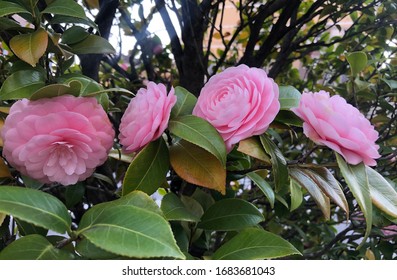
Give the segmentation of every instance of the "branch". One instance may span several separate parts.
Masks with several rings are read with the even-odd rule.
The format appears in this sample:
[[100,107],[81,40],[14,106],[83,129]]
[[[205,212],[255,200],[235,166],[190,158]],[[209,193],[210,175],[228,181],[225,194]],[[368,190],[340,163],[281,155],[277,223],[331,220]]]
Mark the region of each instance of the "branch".
[[183,51],[182,47],[180,43],[180,40],[174,27],[170,17],[165,7],[165,3],[164,0],[155,0],[155,4],[157,9],[158,10],[163,21],[168,34],[170,38],[171,44],[172,52],[174,56],[178,70],[181,71],[182,69],[182,61]]
[[[276,1],[272,1],[260,6],[258,9],[258,12],[254,17],[250,18],[250,36],[243,56],[239,62],[239,64],[249,64],[249,61],[252,60],[254,50],[259,40],[260,31],[266,18],[272,15],[277,11],[281,9],[288,4],[289,0],[278,0]],[[255,2],[251,5],[254,6]]]

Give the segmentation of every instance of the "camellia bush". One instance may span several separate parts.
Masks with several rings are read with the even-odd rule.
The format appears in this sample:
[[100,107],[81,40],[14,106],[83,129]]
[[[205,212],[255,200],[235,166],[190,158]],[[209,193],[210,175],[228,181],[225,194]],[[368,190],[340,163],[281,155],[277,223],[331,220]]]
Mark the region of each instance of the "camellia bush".
[[[119,64],[125,63],[109,41],[101,22],[92,19],[92,10],[99,7],[98,19],[109,1],[86,1],[84,5],[72,0],[36,1],[0,1],[1,64],[0,113],[2,158],[0,162],[0,259],[211,259],[215,260],[288,258],[299,259],[337,258],[342,259],[396,259],[397,211],[396,170],[396,104],[397,72],[394,65],[395,47],[384,58],[385,46],[362,49],[350,49],[348,38],[323,37],[312,43],[316,56],[294,52],[283,53],[284,43],[268,63],[282,66],[266,72],[245,52],[240,61],[236,61],[240,44],[249,51],[252,36],[244,47],[243,33],[235,32],[236,45],[228,44],[220,28],[219,35],[226,47],[210,64],[209,55],[201,58],[216,69],[196,92],[200,79],[187,83],[189,75],[181,71],[181,57],[174,57],[179,73],[173,69],[172,56],[156,57],[155,53],[166,52],[161,45],[152,44],[151,55],[147,54],[148,41],[141,39],[129,61],[131,69],[140,57],[144,67],[125,70]],[[281,58],[290,59],[313,63],[305,80]],[[126,22],[129,1],[116,1],[122,22],[140,36],[139,26]],[[299,6],[301,1],[291,1],[307,15],[323,8],[327,1],[309,1],[313,6]],[[242,12],[238,31],[256,33],[254,23],[242,26],[244,20],[250,22],[244,6],[235,5]],[[323,85],[312,81],[320,68],[339,73],[341,77],[323,77]],[[167,22],[163,1],[155,1],[163,20]],[[316,24],[306,23],[310,35],[318,37]],[[385,31],[390,46],[394,45],[394,29]],[[306,19],[292,17],[302,29]],[[378,4],[367,9],[392,9]],[[99,66],[94,76],[87,65]],[[235,47],[237,51],[232,57],[224,54]],[[362,15],[355,13],[354,21],[360,22]],[[175,39],[169,48],[176,52]],[[335,16],[340,10],[336,8],[329,13]],[[339,45],[349,50],[342,55]],[[265,4],[276,9],[272,0]],[[151,67],[157,63],[167,69]],[[285,7],[279,17],[290,11]]]

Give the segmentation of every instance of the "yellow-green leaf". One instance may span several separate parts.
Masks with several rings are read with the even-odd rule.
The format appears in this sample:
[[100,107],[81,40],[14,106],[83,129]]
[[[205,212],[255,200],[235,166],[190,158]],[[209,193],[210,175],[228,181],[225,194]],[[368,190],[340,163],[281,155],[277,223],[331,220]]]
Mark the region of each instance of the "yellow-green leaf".
[[226,147],[224,141],[215,128],[207,121],[199,117],[191,115],[186,115],[170,120],[169,123],[169,129],[171,133],[181,138],[202,148],[211,153],[221,162],[223,166],[226,166]]
[[10,47],[17,57],[31,65],[35,67],[39,60],[44,54],[47,48],[48,42],[48,34],[44,29],[40,28],[32,33],[18,35],[14,36],[10,41]]
[[266,153],[258,138],[256,137],[252,137],[240,141],[237,150],[254,158],[258,159],[262,161],[270,164],[270,159],[268,155]]
[[211,189],[213,189],[225,194],[226,178],[226,171],[219,160],[214,155],[199,147],[187,141],[182,140],[170,147],[170,161],[173,168],[180,177],[190,183]]
[[372,207],[370,191],[369,186],[368,177],[365,166],[363,163],[357,165],[353,165],[347,164],[344,160],[339,154],[335,153],[338,165],[345,180],[350,190],[356,199],[363,213],[366,220],[366,232],[364,237],[360,245],[361,247],[368,237],[370,233],[372,226]]
[[319,186],[315,180],[313,180],[307,172],[308,171],[303,169],[297,168],[291,168],[289,171],[291,178],[297,182],[301,187],[306,189],[310,194],[323,213],[326,220],[329,220],[330,216],[330,201],[328,197],[324,194]]
[[397,192],[389,183],[385,178],[373,169],[367,166],[366,165],[366,169],[368,176],[369,188],[372,201],[377,207],[387,214],[397,219]]

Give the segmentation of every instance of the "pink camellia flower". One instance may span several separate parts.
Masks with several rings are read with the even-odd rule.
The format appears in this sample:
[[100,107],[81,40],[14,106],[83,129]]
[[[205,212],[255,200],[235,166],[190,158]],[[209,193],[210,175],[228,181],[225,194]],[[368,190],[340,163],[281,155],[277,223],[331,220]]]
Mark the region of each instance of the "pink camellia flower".
[[375,159],[380,157],[378,152],[379,146],[374,143],[378,137],[378,133],[366,118],[360,113],[358,109],[347,103],[345,99],[337,95],[330,97],[329,93],[325,91],[321,91],[316,93],[307,92],[303,93],[298,107],[291,110],[304,121],[303,126],[305,135],[318,144],[327,146],[342,155],[347,162],[351,164],[356,164],[363,162],[367,165],[376,165]]
[[270,78],[269,78],[264,70],[257,68],[250,68],[245,65],[238,65],[240,66],[228,68],[222,72],[211,77],[202,89],[196,105],[193,111],[193,114],[206,120],[212,124],[218,131],[224,140],[228,151],[230,152],[234,145],[241,140],[248,138],[254,135],[259,135],[265,132],[279,111],[280,107],[278,85]]
[[64,95],[52,98],[46,98],[35,101],[24,99],[20,100],[13,104],[5,121],[1,134],[4,143],[3,150],[3,155],[8,161],[13,166],[23,174],[45,183],[57,182],[64,185],[69,185],[85,179],[93,173],[96,167],[104,163],[108,157],[108,152],[113,145],[114,137],[114,130],[105,112],[95,98],[76,97],[69,95]]
[[168,95],[165,85],[161,84],[156,84],[150,81],[147,85],[147,89],[143,88],[139,89],[135,97],[130,102],[121,120],[119,138],[124,150],[127,152],[133,152],[138,151],[150,142],[159,138],[168,126],[171,110],[177,100],[172,87]]

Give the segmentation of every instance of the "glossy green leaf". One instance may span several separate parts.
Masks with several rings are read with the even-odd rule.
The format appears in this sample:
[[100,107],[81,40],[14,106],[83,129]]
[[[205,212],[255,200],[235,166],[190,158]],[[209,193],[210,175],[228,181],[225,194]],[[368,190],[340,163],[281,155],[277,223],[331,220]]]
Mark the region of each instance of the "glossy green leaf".
[[266,153],[258,137],[254,136],[240,141],[238,145],[238,149],[236,149],[240,152],[267,163],[271,163],[269,156]]
[[267,181],[258,174],[259,173],[253,172],[249,172],[251,173],[247,173],[247,177],[251,179],[261,191],[262,191],[269,201],[272,208],[274,207],[275,198],[275,194],[272,188]]
[[261,135],[260,140],[264,148],[268,155],[270,155],[271,159],[273,174],[276,190],[279,193],[283,193],[288,191],[288,173],[287,164],[286,160],[283,155],[274,142],[269,139],[266,135]]
[[44,183],[40,182],[25,175],[21,175],[22,180],[24,184],[27,188],[36,189],[38,190],[39,189],[44,186]]
[[290,210],[291,212],[298,208],[302,203],[303,201],[303,195],[302,190],[300,186],[296,181],[292,180],[290,180],[290,189],[291,203]]
[[92,93],[102,91],[103,87],[98,83],[94,80],[88,77],[76,74],[71,74],[73,75],[65,75],[60,77],[59,81],[64,84],[67,85],[71,85],[78,82],[80,85],[80,89],[79,94],[80,96],[84,96]]
[[351,75],[354,76],[355,76],[361,72],[366,66],[368,61],[366,53],[362,52],[363,51],[359,51],[357,52],[353,52],[347,55],[346,58],[350,66],[351,70]]
[[17,99],[28,98],[37,90],[45,85],[44,76],[41,72],[30,70],[25,70],[23,71],[19,71],[9,76],[4,82],[0,90],[0,100],[13,100]]
[[215,260],[246,260],[269,259],[278,258],[296,254],[301,254],[291,243],[274,234],[258,228],[249,228],[242,231],[222,246],[214,253],[213,258]]
[[367,166],[366,167],[366,171],[368,175],[368,179],[370,195],[373,203],[375,205],[381,210],[388,215],[392,217],[397,218],[397,193],[396,191],[385,178],[373,169]]
[[165,195],[162,200],[161,205],[161,209],[168,221],[169,220],[175,220],[184,221],[197,222],[201,219],[195,215],[188,210],[178,196],[171,192]]
[[186,115],[173,119],[169,121],[169,129],[171,133],[206,150],[215,156],[222,164],[224,167],[226,164],[226,147],[224,141],[217,131],[210,123],[203,119],[192,115]]
[[196,188],[195,192],[193,193],[192,198],[198,202],[202,207],[202,208],[204,211],[206,210],[216,202],[210,193],[211,192],[206,192],[204,189]]
[[326,195],[345,211],[346,214],[349,215],[349,207],[345,196],[343,192],[342,188],[339,183],[331,173],[328,169],[321,167],[312,168],[305,171],[316,183]]
[[77,18],[72,16],[56,15],[49,21],[51,25],[52,24],[63,24],[67,23],[74,24],[81,24],[86,25],[95,29],[96,30],[98,30],[98,27],[96,23],[90,19],[88,18]]
[[83,7],[74,1],[72,0],[55,0],[42,11],[43,15],[45,13],[57,15],[69,16],[77,18],[85,19],[86,17]]
[[20,30],[24,28],[22,27],[13,20],[8,18],[2,17],[0,17],[0,31],[13,30]]
[[163,214],[154,200],[149,196],[145,193],[141,191],[134,191],[132,192],[119,198],[119,199],[109,202],[101,204],[99,204],[104,206],[109,205],[111,205],[132,206],[144,209],[145,210],[153,212],[161,216],[163,216]]
[[98,260],[115,259],[119,259],[120,257],[119,255],[108,252],[96,246],[85,238],[82,239],[82,240],[78,242],[75,249],[83,258],[88,259]]
[[135,190],[140,190],[148,194],[154,193],[162,184],[165,180],[166,175],[169,169],[169,155],[167,146],[163,139],[159,137],[159,139],[150,143],[138,153],[131,163],[128,168],[123,182],[122,193],[124,195]]
[[203,216],[201,217],[201,221],[198,225],[198,227],[207,230],[232,231],[254,226],[260,222],[264,220],[264,218],[260,211],[252,204],[242,199],[231,198],[229,199],[223,199],[217,202],[210,207],[205,211]]
[[79,42],[74,44],[70,44],[69,47],[71,48],[71,52],[75,54],[110,54],[115,53],[115,50],[111,44],[105,39],[99,36],[90,34],[90,35],[83,40]]
[[275,119],[275,121],[276,121],[280,122],[286,125],[290,125],[300,127],[304,126],[303,125],[303,121],[298,117],[291,111],[282,110],[281,112],[280,110]]
[[175,94],[177,97],[177,101],[175,105],[173,107],[171,111],[171,119],[182,116],[187,115],[191,115],[197,101],[197,97],[196,97],[191,93],[183,87],[178,86],[176,87],[175,88]]
[[23,34],[17,35],[12,38],[9,43],[10,47],[16,56],[29,64],[34,67],[36,66],[40,59],[45,53],[48,43],[48,34],[43,28],[39,28],[39,29],[33,32],[27,34]]
[[15,3],[11,2],[4,1],[0,1],[0,17],[20,13],[29,13],[30,15],[30,12],[23,7]]
[[380,79],[383,81],[388,85],[391,90],[396,89],[397,89],[397,80],[392,80],[384,79]]
[[366,171],[365,164],[361,163],[357,165],[353,165],[347,164],[344,160],[339,154],[335,153],[338,165],[343,176],[350,190],[356,199],[365,217],[366,221],[366,233],[360,245],[361,246],[363,245],[370,233],[372,226],[372,205],[370,192],[367,173]]
[[30,100],[38,100],[44,98],[50,98],[59,96],[67,94],[78,96],[80,91],[81,85],[78,81],[73,81],[68,84],[52,84],[41,88],[34,92],[30,98]]
[[94,207],[87,211],[82,218],[77,234],[86,238],[97,247],[112,253],[128,257],[139,258],[172,257],[171,258],[185,259],[184,255],[177,246],[175,241],[169,224],[163,217],[151,211],[131,205],[112,205],[111,203],[107,205],[102,204]]
[[187,182],[211,189],[213,189],[225,194],[226,182],[226,171],[219,160],[215,156],[198,146],[186,141],[182,140],[170,147],[170,161],[173,168],[178,175]]
[[0,212],[8,214],[25,221],[44,228],[52,230],[59,233],[64,233],[70,230],[71,223],[71,219],[67,210],[63,203],[53,196],[37,190],[19,187],[0,186]]
[[80,26],[74,26],[64,31],[66,32],[64,32],[62,35],[62,43],[67,44],[74,44],[79,42],[85,39],[89,36],[89,34],[86,29]]
[[44,236],[46,236],[48,232],[48,230],[41,227],[38,227],[30,223],[28,223],[18,219],[15,219],[16,221],[18,232],[21,236],[24,236],[34,234],[38,234]]
[[45,237],[36,234],[32,234],[21,238],[13,242],[1,251],[0,252],[0,260],[70,260],[74,259],[74,255],[68,251],[62,250],[55,248]]
[[321,187],[317,183],[317,182],[313,180],[305,169],[295,168],[291,168],[289,171],[291,178],[297,182],[301,187],[306,189],[310,194],[313,199],[321,210],[326,220],[330,220],[330,201],[328,197],[323,193]]
[[75,183],[77,184],[67,186],[66,190],[65,191],[65,203],[68,208],[70,208],[74,206],[81,201],[82,201],[83,198],[85,193],[85,187],[83,183],[81,182]]
[[301,96],[301,94],[297,89],[292,86],[280,86],[279,89],[279,94],[280,110],[287,110],[294,107],[298,107]]

